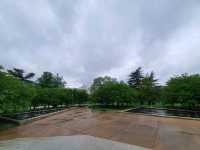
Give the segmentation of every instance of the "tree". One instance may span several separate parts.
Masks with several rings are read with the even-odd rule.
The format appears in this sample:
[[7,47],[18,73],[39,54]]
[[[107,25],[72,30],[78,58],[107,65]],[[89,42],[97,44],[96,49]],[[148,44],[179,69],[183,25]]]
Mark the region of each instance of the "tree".
[[200,75],[198,74],[190,75],[186,74],[182,74],[184,75],[172,77],[167,83],[167,85],[164,89],[163,96],[165,99],[166,104],[173,106],[190,107],[192,108],[197,107],[200,103]]
[[41,87],[50,88],[62,88],[64,87],[66,83],[63,79],[63,77],[60,77],[58,73],[56,76],[52,73],[50,72],[43,72],[43,73],[40,78],[37,79],[39,80],[37,80],[39,84]]
[[143,78],[141,82],[141,86],[142,88],[146,87],[150,87],[153,88],[157,86],[158,85],[157,81],[159,80],[155,79],[155,75],[154,72],[151,72],[149,75],[148,72],[144,78]]
[[35,76],[35,74],[33,73],[29,73],[25,74],[25,71],[22,69],[15,68],[12,70],[8,70],[8,73],[17,78],[18,79],[22,80],[23,81],[27,81]]
[[150,72],[152,73],[148,74],[142,79],[140,92],[141,100],[142,103],[146,103],[146,101],[148,105],[150,105],[154,103],[155,103],[155,102],[158,98],[159,94],[160,96],[159,91],[159,87],[157,85],[157,81],[159,80],[155,79],[155,77],[154,72]]
[[92,98],[93,102],[106,106],[114,105],[116,106],[120,106],[129,105],[133,103],[134,103],[135,98],[137,95],[137,91],[136,91],[132,88],[130,88],[127,84],[115,82],[108,82],[104,84],[96,90],[94,92],[92,95]]
[[136,71],[131,72],[131,74],[129,76],[128,82],[129,86],[134,88],[139,89],[141,88],[142,81],[144,77],[143,78],[142,68],[140,67],[135,70]]
[[80,89],[73,89],[72,93],[73,91],[73,103],[76,104],[83,104],[87,102],[88,101],[88,97],[89,97],[86,90]]
[[60,105],[64,105],[66,106],[72,104],[70,105],[77,104],[82,104],[88,101],[88,95],[86,91],[84,90],[77,89],[61,88],[38,88],[37,90],[37,94],[34,98],[32,102],[32,106],[35,108],[39,106],[47,107],[51,106],[56,107]]
[[146,76],[148,77],[149,75],[149,80],[151,81],[152,85],[152,86],[156,86],[157,84],[158,79],[155,79],[155,73],[153,71],[150,73],[151,74]]
[[30,84],[24,83],[20,80],[12,76],[8,76],[8,74],[6,73],[1,73],[0,71],[0,112],[7,113],[20,112],[22,111],[29,110],[31,105],[31,102],[35,94],[35,87],[31,86]]
[[118,81],[114,78],[112,78],[108,76],[103,76],[105,77],[98,77],[94,79],[92,84],[90,88],[90,92],[92,93],[100,87],[104,85],[105,83],[110,82],[116,82]]
[[0,67],[0,71],[4,69],[4,68],[1,64]]
[[55,87],[57,87],[64,88],[66,83],[63,78],[64,77],[59,76],[59,74],[56,74],[56,76],[54,76],[54,83]]

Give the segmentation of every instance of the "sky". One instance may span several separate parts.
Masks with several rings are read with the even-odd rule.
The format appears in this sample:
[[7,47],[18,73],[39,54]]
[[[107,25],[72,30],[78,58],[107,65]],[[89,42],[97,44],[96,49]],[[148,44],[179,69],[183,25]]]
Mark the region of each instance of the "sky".
[[126,81],[130,72],[141,66],[145,73],[154,71],[161,84],[163,84],[172,76],[185,73],[200,73],[200,0],[93,0],[22,0],[18,1],[8,0],[0,0],[0,64],[9,69],[14,67],[23,69],[28,72],[35,72],[38,78],[44,71],[48,71],[62,75],[67,82],[67,86],[74,87],[89,86],[92,81],[95,77],[107,75]]

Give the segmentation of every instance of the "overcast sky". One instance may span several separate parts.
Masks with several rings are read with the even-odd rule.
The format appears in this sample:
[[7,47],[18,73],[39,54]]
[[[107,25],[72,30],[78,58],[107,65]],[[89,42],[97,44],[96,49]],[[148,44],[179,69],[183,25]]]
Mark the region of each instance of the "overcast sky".
[[108,75],[118,78],[120,80],[126,80],[129,73],[141,65],[145,72],[154,70],[161,83],[164,83],[171,76],[184,73],[200,73],[200,0],[18,0],[0,0],[0,64],[7,68],[17,67],[22,68],[29,72],[36,72],[38,77],[44,71],[48,71],[61,74],[68,83],[68,86],[78,87],[84,84],[87,85],[97,76]]

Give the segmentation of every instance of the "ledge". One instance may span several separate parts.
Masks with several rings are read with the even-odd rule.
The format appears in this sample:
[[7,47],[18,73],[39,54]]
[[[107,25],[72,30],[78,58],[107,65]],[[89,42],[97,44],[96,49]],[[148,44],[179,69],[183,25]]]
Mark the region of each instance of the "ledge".
[[68,108],[60,111],[49,113],[42,115],[26,119],[22,120],[13,119],[8,117],[4,117],[0,116],[0,119],[8,121],[10,121],[19,125],[20,125],[32,122],[38,120],[52,116],[58,114],[62,113],[66,111],[68,111],[74,108]]

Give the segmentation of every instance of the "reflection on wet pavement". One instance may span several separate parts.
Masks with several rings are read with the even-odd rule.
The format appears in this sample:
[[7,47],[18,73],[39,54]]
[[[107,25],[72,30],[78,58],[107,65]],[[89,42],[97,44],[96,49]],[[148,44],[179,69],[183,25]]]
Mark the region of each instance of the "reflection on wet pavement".
[[200,121],[170,118],[156,117],[150,116],[138,115],[131,113],[107,112],[93,112],[89,109],[83,108],[73,108],[64,112],[60,114],[56,115],[40,120],[8,130],[0,132],[0,140],[4,140],[17,138],[32,137],[47,137],[60,136],[83,135],[88,135],[96,137],[103,138],[124,143],[140,146],[157,150],[199,150],[200,144]]

